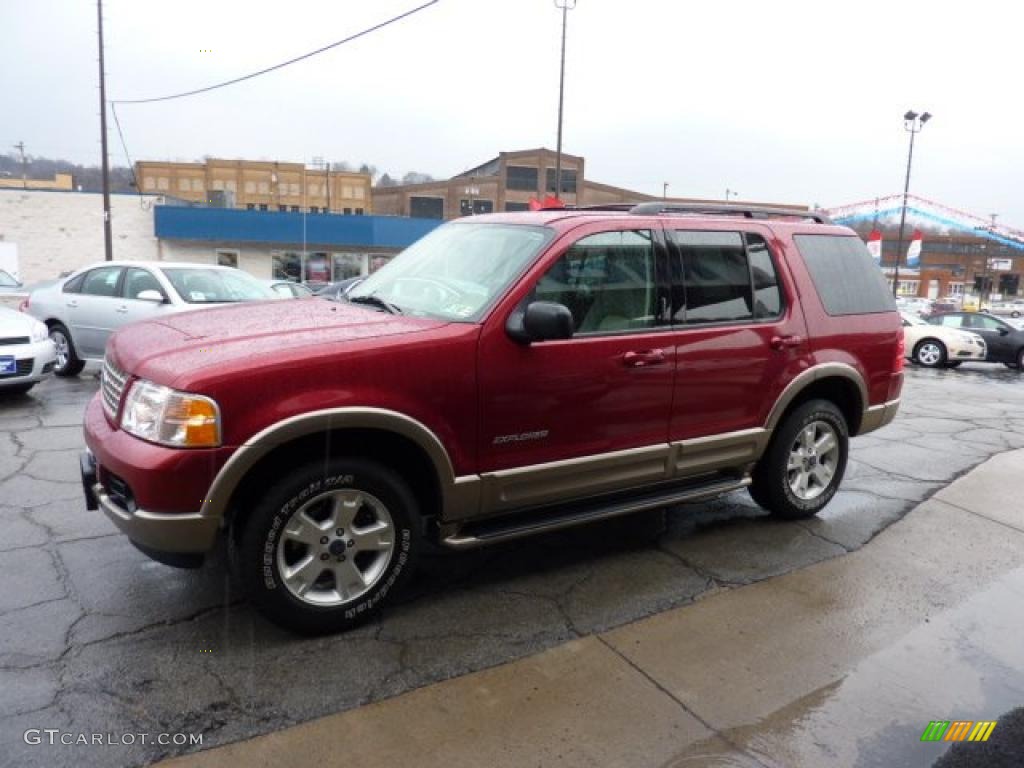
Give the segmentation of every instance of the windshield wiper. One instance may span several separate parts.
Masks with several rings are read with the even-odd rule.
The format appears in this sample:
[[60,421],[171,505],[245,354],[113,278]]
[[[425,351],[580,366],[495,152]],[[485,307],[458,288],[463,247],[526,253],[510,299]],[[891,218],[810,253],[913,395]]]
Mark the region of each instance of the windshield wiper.
[[385,300],[374,293],[363,296],[346,296],[347,300],[351,303],[357,303],[373,305],[381,308],[392,314],[398,315],[403,314],[401,309],[395,305]]

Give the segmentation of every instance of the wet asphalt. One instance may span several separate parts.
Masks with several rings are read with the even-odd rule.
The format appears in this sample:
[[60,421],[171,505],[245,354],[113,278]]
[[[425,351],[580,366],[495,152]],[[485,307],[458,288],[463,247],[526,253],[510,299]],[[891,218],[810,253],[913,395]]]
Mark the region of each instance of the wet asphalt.
[[909,370],[900,414],[891,426],[855,441],[844,487],[818,520],[787,523],[770,522],[743,492],[716,500],[465,554],[441,553],[428,557],[407,596],[372,624],[344,635],[314,639],[295,637],[267,623],[239,598],[220,558],[198,571],[180,571],[154,563],[135,550],[100,513],[85,511],[78,475],[81,413],[98,384],[89,373],[73,381],[48,381],[25,396],[0,398],[0,575],[0,766],[137,765],[188,750],[155,744],[56,746],[26,744],[25,729],[55,729],[74,734],[202,733],[204,748],[227,743],[375,701],[427,684],[512,660],[722,591],[768,579],[857,550],[923,500],[994,454],[1024,446],[1024,377],[1001,366],[967,365],[955,371]]

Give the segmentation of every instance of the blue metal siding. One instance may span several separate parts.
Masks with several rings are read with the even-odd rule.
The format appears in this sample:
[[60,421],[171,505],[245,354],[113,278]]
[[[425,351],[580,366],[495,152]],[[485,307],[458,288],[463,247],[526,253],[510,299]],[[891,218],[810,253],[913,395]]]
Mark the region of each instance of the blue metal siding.
[[164,239],[261,243],[287,245],[313,244],[318,245],[397,249],[406,247],[440,225],[441,221],[395,217],[342,215],[172,206],[161,205],[154,208],[154,231],[157,238]]

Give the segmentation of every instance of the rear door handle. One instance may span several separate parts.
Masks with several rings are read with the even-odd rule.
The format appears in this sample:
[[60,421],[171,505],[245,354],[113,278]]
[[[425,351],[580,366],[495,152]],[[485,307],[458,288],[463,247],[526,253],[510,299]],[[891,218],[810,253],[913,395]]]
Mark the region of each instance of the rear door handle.
[[660,364],[665,362],[665,354],[663,349],[652,349],[650,350],[630,351],[625,353],[622,358],[623,364],[627,367],[644,367],[652,365]]
[[770,346],[776,350],[781,350],[788,347],[791,348],[800,346],[803,342],[803,338],[798,335],[789,335],[785,336],[773,336],[770,341]]
[[129,308],[125,305],[120,305],[122,306],[117,307],[115,311],[119,313],[127,313]]

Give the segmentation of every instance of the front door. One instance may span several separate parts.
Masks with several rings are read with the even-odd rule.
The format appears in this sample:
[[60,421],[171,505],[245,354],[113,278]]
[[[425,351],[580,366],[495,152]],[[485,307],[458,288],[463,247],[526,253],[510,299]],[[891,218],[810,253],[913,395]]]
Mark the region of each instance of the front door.
[[[147,269],[131,267],[126,270],[120,293],[122,301],[116,303],[115,312],[119,315],[116,328],[127,324],[148,319],[166,311],[168,307],[166,291],[156,277]],[[144,291],[155,291],[163,297],[164,303],[137,298]]]
[[115,310],[123,303],[118,294],[118,284],[124,267],[118,266],[103,266],[89,271],[85,277],[79,294],[66,294],[64,298],[75,303],[71,316],[72,326],[70,330],[79,357],[97,358],[103,355],[107,339],[114,328],[120,324],[121,314]]
[[530,506],[647,483],[664,478],[674,361],[668,333],[666,256],[657,228],[607,230],[607,224],[585,226],[581,234],[557,248],[542,276],[535,280],[521,306],[530,301],[556,302],[570,308],[576,329],[572,338],[526,344],[512,340],[504,330],[508,309],[482,335],[479,365],[481,408],[479,458],[484,481],[483,500],[485,511]]
[[[722,437],[721,443],[682,445],[678,466],[680,473],[695,472],[719,463],[721,451],[741,455],[745,450],[755,454],[763,435],[741,433],[762,428],[767,409],[799,371],[809,349],[803,314],[786,288],[778,255],[771,252],[769,232],[753,225],[729,230],[691,230],[682,224],[667,231],[673,248],[673,341],[677,363],[670,434],[670,441],[690,441],[711,436]],[[686,460],[687,449],[693,454],[693,461]]]
[[1014,338],[1011,327],[1002,320],[983,313],[969,313],[963,315],[963,329],[980,334],[985,340],[987,347],[987,360],[1009,363],[1017,363],[1017,342]]

